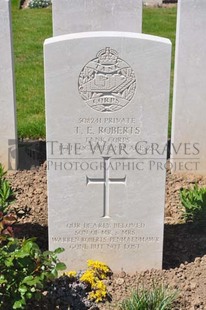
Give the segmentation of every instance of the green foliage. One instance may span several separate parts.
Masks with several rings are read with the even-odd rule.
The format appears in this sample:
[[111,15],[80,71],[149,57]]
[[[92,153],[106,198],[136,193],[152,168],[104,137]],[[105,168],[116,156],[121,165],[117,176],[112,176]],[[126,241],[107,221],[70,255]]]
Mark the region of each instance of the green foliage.
[[187,222],[191,222],[189,221],[196,222],[202,222],[206,223],[206,188],[203,187],[201,188],[196,184],[195,183],[194,188],[190,189],[181,189],[180,192],[180,196],[181,202],[184,208],[184,212],[183,214],[186,221]]
[[4,214],[7,213],[8,209],[8,207],[14,199],[14,194],[9,182],[7,180],[3,179],[1,180],[0,181],[0,211],[4,213]]
[[8,210],[8,208],[13,201],[14,199],[14,193],[9,182],[5,179],[6,173],[1,163],[0,165],[0,244],[4,241],[5,241],[8,236],[13,236],[13,231],[12,226],[17,220],[17,219],[16,215]]
[[6,173],[1,163],[0,166],[0,212],[4,214],[4,215],[7,214],[8,210],[8,206],[13,202],[14,198],[14,193],[9,182],[5,179]]
[[57,254],[61,253],[64,249],[58,249],[53,252],[47,251],[42,253],[40,249],[33,239],[23,240],[11,238],[11,235],[13,238],[13,231],[12,226],[17,220],[17,215],[9,211],[9,207],[14,198],[14,193],[9,183],[5,178],[6,173],[0,163],[0,309],[24,309],[31,298],[37,299],[41,298],[43,289],[47,281],[55,279],[58,274],[58,270],[63,270],[67,267],[57,259]]
[[29,7],[32,8],[44,8],[50,6],[52,4],[51,1],[52,0],[31,0],[29,3]]
[[31,298],[40,299],[42,295],[42,291],[47,281],[52,280],[56,278],[59,270],[63,270],[67,267],[57,259],[57,255],[64,250],[60,248],[52,252],[50,251],[42,252],[33,239],[23,240],[9,238],[7,244],[0,248],[0,309],[4,310],[7,309],[24,309],[27,303]]
[[0,165],[0,179],[3,179],[5,177],[6,173],[6,172],[3,167],[1,163]]
[[132,293],[132,295],[130,298],[123,301],[120,307],[120,309],[125,310],[167,310],[172,309],[173,302],[174,302],[177,297],[177,293],[168,289],[163,286],[159,286],[155,287],[155,285],[152,290],[139,289],[137,292]]

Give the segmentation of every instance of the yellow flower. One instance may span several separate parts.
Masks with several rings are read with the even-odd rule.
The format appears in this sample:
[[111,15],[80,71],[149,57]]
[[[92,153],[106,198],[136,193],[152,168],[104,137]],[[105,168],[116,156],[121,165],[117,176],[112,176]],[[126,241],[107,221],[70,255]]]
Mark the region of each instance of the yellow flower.
[[106,293],[106,286],[103,282],[99,280],[96,284],[96,288],[99,290],[105,291]]
[[93,289],[89,294],[89,299],[93,300],[97,302],[101,302],[105,298],[107,294],[107,290],[105,285],[100,281],[99,280],[96,284],[96,288]]
[[76,271],[69,271],[64,274],[70,277],[76,277],[77,273]]
[[99,261],[89,260],[87,261],[88,267],[89,267],[99,272],[102,277],[102,278],[106,278],[107,274],[108,273],[110,272],[110,268],[104,263]]
[[91,287],[95,286],[96,280],[98,280],[98,278],[96,278],[95,273],[93,270],[86,270],[84,274],[81,276],[80,281],[84,282],[89,283]]
[[106,285],[101,280],[106,278],[109,272],[111,272],[110,268],[104,263],[99,261],[89,260],[87,261],[88,267],[88,268],[80,278],[80,281],[87,283],[90,287],[90,291],[88,297],[90,300],[94,300],[96,302],[100,302],[104,300],[106,298],[107,294],[107,289]]

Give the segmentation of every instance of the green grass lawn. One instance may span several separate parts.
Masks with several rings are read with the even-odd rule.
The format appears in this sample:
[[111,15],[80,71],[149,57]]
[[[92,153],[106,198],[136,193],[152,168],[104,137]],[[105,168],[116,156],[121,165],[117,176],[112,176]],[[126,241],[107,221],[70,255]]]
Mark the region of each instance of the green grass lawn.
[[[45,39],[52,36],[52,15],[51,8],[43,9],[34,9],[18,10],[19,0],[12,0],[12,9],[13,31],[14,44],[15,66],[16,88],[18,127],[18,134],[20,138],[45,138],[45,122],[44,99],[43,55],[43,43]],[[153,8],[145,8],[143,14],[143,33],[151,34],[165,37],[170,39],[173,44],[173,56],[171,77],[173,81],[174,53],[176,18],[176,8],[167,9]],[[171,113],[172,89],[171,87],[170,106],[170,113],[169,134],[171,126]]]
[[18,7],[19,0],[12,0],[13,35],[14,41],[15,67],[17,107],[18,131],[19,137],[32,138],[45,137],[45,122],[44,99],[44,87],[43,64],[43,43],[45,39],[52,36],[52,22],[51,9],[33,9],[19,10]]
[[174,66],[175,45],[176,29],[176,15],[177,9],[175,8],[144,8],[143,17],[143,33],[155,35],[163,37],[168,38],[171,40],[172,44],[172,56],[171,77],[170,98],[169,121],[168,133],[170,138],[171,132],[172,107],[173,88]]

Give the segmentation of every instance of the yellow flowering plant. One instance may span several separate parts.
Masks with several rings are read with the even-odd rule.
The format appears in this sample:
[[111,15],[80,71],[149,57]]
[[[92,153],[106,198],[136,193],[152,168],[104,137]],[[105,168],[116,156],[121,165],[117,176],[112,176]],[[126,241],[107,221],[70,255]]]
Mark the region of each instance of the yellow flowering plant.
[[96,280],[95,286],[92,287],[92,291],[89,294],[89,299],[93,300],[97,302],[102,302],[107,296],[107,288],[105,284],[100,280],[98,280],[97,282]]
[[80,280],[81,281],[89,285],[91,290],[88,297],[96,302],[100,302],[104,300],[107,296],[107,289],[106,285],[101,281],[105,279],[111,274],[111,271],[109,267],[104,263],[99,261],[89,260],[87,262],[88,268],[81,277]]
[[64,274],[71,278],[75,278],[77,276],[77,272],[75,271],[71,271],[67,272]]
[[92,270],[97,274],[98,274],[98,277],[102,279],[106,279],[109,274],[111,274],[111,271],[109,267],[104,263],[99,261],[89,260],[87,262],[88,268]]
[[64,273],[70,278],[75,278],[86,285],[86,288],[88,292],[88,299],[93,301],[96,302],[101,302],[105,300],[108,296],[107,288],[104,282],[102,281],[112,274],[111,269],[104,263],[99,261],[89,260],[87,262],[87,266],[88,266],[87,270],[82,273],[77,274],[75,271],[71,271]]

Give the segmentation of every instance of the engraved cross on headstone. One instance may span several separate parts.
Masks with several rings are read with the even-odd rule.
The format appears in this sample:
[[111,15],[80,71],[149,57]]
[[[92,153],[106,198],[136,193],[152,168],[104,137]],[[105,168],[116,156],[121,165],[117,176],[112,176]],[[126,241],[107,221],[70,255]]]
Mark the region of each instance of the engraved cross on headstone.
[[109,212],[109,198],[110,188],[110,184],[126,184],[126,176],[123,178],[110,178],[109,174],[110,158],[111,157],[103,157],[104,161],[104,177],[102,178],[92,178],[86,177],[86,181],[87,185],[94,184],[103,184],[104,186],[104,193],[103,216],[104,218],[108,218],[110,217]]

